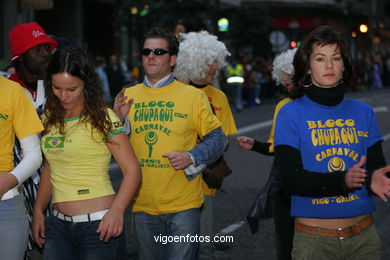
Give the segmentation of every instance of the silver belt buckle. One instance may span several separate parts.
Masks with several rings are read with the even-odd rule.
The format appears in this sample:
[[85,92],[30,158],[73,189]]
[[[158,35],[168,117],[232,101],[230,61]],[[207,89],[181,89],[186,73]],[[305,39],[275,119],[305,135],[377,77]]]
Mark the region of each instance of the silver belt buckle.
[[73,220],[72,216],[70,216],[64,215],[64,220],[69,222],[73,222]]
[[340,240],[344,240],[345,238],[346,237],[339,236],[339,232],[345,229],[341,228],[338,228],[337,230],[336,228],[337,238]]

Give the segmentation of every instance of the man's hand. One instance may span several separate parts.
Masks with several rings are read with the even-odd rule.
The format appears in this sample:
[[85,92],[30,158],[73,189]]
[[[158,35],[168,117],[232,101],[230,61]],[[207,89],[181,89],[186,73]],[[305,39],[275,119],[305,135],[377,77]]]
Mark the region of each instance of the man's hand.
[[172,166],[175,170],[182,170],[186,168],[193,163],[190,156],[185,152],[171,152],[163,155],[164,158],[168,158]]
[[254,139],[249,137],[243,136],[239,136],[237,137],[236,138],[236,142],[240,151],[249,150],[251,150],[253,147],[254,143]]
[[2,198],[4,194],[17,185],[18,185],[18,181],[14,175],[10,174],[8,173],[10,172],[0,171],[0,199]]
[[127,116],[134,101],[131,97],[128,101],[129,102],[125,102],[126,98],[125,94],[124,96],[125,90],[125,88],[123,88],[117,95],[115,98],[113,109],[120,119],[122,122],[126,116]]
[[348,189],[350,189],[361,188],[366,180],[367,172],[363,167],[366,161],[366,157],[365,156],[361,156],[360,161],[348,170],[345,176],[345,184]]
[[387,198],[390,198],[390,180],[387,176],[386,173],[390,172],[390,165],[385,166],[385,167],[375,170],[372,175],[371,180],[370,187],[371,191],[375,193],[378,196],[384,201],[387,202]]

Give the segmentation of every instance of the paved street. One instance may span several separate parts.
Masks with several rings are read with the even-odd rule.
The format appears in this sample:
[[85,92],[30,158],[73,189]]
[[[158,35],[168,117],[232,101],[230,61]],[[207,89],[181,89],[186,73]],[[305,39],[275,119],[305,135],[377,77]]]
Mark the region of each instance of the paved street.
[[[245,224],[231,233],[234,237],[234,242],[228,250],[218,252],[217,259],[267,259],[271,260],[275,259],[273,224],[272,219],[261,220],[258,234],[252,235],[246,222],[245,217],[254,199],[266,181],[273,158],[249,151],[243,152],[238,151],[236,145],[232,143],[226,156],[227,160],[231,165],[234,171],[232,175],[226,179],[223,188],[227,193],[220,192],[217,194],[215,212],[215,220],[216,232],[232,224],[245,222]],[[390,162],[390,125],[389,121],[390,99],[390,88],[384,91],[357,93],[347,93],[348,96],[367,102],[375,109],[382,136],[387,138],[383,145],[384,152],[388,163]],[[390,205],[384,203],[377,199],[378,204],[378,208],[375,214],[375,222],[383,242],[383,259],[390,259],[390,250],[388,244],[390,240]],[[274,105],[262,105],[235,115],[238,126],[241,130],[246,126],[269,120],[272,118],[272,112]],[[265,127],[260,129],[245,133],[245,135],[251,136],[259,140],[267,140],[270,127]]]
[[[273,158],[249,151],[239,152],[234,142],[232,142],[226,154],[226,158],[233,170],[233,174],[226,179],[222,191],[217,192],[215,207],[215,232],[233,236],[235,242],[231,243],[217,244],[217,259],[248,259],[267,259],[272,260],[276,259],[274,247],[274,235],[272,219],[261,220],[258,233],[252,235],[246,222],[245,217],[254,199],[266,181]],[[259,140],[267,140],[275,102],[266,101],[259,106],[245,110],[234,115],[240,132],[244,135],[251,136]],[[390,88],[370,92],[348,93],[348,96],[367,102],[375,109],[382,135],[385,139],[383,148],[388,164],[390,160],[390,126],[389,122],[390,96]],[[390,205],[376,199],[378,208],[374,216],[375,222],[383,242],[382,259],[390,259],[390,248],[388,244],[390,240]],[[135,259],[136,249],[134,242],[134,235],[129,234],[130,222],[128,216],[127,221],[129,259]],[[112,174],[117,184],[118,173],[116,169]]]

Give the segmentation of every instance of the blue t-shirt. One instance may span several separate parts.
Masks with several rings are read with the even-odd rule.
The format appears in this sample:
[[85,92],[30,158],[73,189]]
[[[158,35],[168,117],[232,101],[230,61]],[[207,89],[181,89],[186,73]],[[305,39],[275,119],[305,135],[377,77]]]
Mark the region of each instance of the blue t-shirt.
[[[275,148],[279,145],[287,145],[300,150],[304,169],[312,172],[325,173],[337,171],[346,171],[354,165],[358,163],[362,155],[366,156],[367,149],[379,141],[383,140],[380,135],[374,112],[370,106],[362,102],[346,98],[339,104],[335,106],[327,106],[316,103],[305,96],[287,104],[281,109],[276,120],[275,141]],[[350,218],[370,213],[375,210],[375,205],[365,186],[355,190],[347,196],[326,197],[320,198],[297,196],[293,195],[291,213],[292,217],[321,218]]]

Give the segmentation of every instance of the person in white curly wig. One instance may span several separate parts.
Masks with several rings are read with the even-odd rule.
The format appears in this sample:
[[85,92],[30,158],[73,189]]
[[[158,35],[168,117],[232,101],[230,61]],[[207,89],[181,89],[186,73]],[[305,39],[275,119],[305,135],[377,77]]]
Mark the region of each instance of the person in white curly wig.
[[[293,243],[294,225],[293,219],[290,216],[290,211],[291,199],[285,192],[280,181],[279,174],[273,164],[267,184],[263,187],[248,213],[247,217],[252,233],[258,232],[258,222],[260,218],[268,218],[272,216],[274,219],[277,259],[282,260],[291,259],[291,252]],[[278,103],[275,109],[272,128],[267,142],[262,142],[258,141],[253,138],[244,136],[240,136],[235,139],[241,151],[250,150],[258,152],[265,155],[274,155],[274,143],[275,121],[278,113],[283,106],[297,98],[301,97],[304,94],[295,89],[291,80],[294,73],[293,60],[296,50],[295,48],[281,53],[273,60],[273,66],[272,77],[276,80],[277,84],[282,84],[287,90],[289,96]],[[260,205],[267,205],[269,206],[263,207]],[[270,206],[271,210],[266,209]]]
[[293,90],[292,89],[291,77],[294,73],[294,68],[292,62],[293,59],[297,49],[293,49],[289,50],[283,52],[277,56],[275,58],[273,62],[272,78],[276,81],[276,84],[280,84],[287,88],[288,93]]
[[[211,106],[216,116],[222,122],[222,129],[226,136],[238,133],[236,127],[233,117],[226,95],[220,90],[211,85],[217,73],[217,71],[225,66],[225,60],[226,56],[230,55],[224,43],[218,40],[216,36],[212,35],[205,31],[198,32],[200,33],[191,32],[187,34],[180,34],[182,41],[179,47],[179,52],[177,58],[177,62],[173,74],[179,80],[190,84],[197,88],[203,90],[208,97]],[[215,187],[203,180],[202,185],[203,192],[205,196],[204,204],[201,212],[200,229],[200,235],[205,236],[213,236],[213,202],[216,191]],[[201,243],[199,250],[200,259],[213,259],[215,249],[212,243]]]
[[180,44],[179,52],[176,66],[174,72],[174,76],[181,81],[188,83],[191,81],[198,81],[204,79],[208,71],[206,68],[214,64],[219,68],[222,68],[226,65],[225,58],[230,55],[224,43],[218,40],[216,36],[212,35],[205,31],[198,32],[200,33],[192,32],[185,34],[181,33],[180,36],[182,40]]

